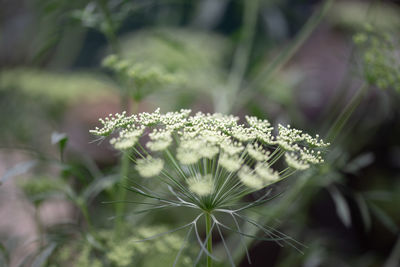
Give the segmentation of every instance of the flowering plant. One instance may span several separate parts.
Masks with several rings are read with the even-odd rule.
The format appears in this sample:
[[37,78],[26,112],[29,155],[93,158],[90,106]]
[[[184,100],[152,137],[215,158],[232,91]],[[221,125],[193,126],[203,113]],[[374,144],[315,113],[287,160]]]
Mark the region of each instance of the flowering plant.
[[[313,137],[299,130],[279,125],[275,136],[274,129],[267,120],[261,120],[255,117],[246,116],[247,124],[238,124],[239,118],[231,115],[197,113],[190,117],[191,110],[184,110],[162,114],[158,109],[152,113],[143,112],[137,115],[116,114],[100,120],[103,126],[90,132],[103,137],[116,133],[109,141],[117,149],[127,153],[131,150],[135,156],[131,158],[139,175],[146,179],[155,177],[167,186],[165,191],[157,193],[141,185],[128,186],[129,190],[160,203],[156,208],[175,207],[184,207],[198,210],[198,216],[191,222],[168,233],[189,227],[188,236],[194,230],[201,249],[195,264],[204,252],[207,256],[207,266],[211,266],[213,257],[211,236],[214,228],[221,238],[232,266],[235,266],[228,249],[221,229],[233,231],[243,236],[259,238],[242,232],[240,227],[239,220],[249,223],[263,231],[269,237],[261,239],[286,239],[290,244],[293,240],[261,225],[240,212],[267,202],[270,190],[252,202],[243,202],[243,197],[288,177],[297,171],[308,169],[311,165],[323,162],[320,149],[329,145],[317,137]],[[206,239],[201,241],[196,222],[204,215],[206,222]],[[234,226],[227,225],[217,215],[224,214],[232,218]],[[179,257],[178,253],[175,264]]]

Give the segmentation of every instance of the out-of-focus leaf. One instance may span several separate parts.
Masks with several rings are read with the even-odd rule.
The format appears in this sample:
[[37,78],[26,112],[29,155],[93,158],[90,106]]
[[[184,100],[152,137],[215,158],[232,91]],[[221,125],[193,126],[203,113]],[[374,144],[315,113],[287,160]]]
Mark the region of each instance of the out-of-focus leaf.
[[63,157],[64,150],[68,141],[68,138],[66,134],[64,133],[53,132],[51,136],[51,143],[54,145],[58,144],[60,152],[61,159],[62,161]]
[[9,179],[19,175],[23,174],[27,172],[35,166],[36,166],[37,162],[36,160],[32,160],[30,161],[19,163],[12,168],[7,171],[0,179],[0,185],[7,181]]
[[400,266],[398,265],[400,261],[400,236],[399,236],[396,243],[391,252],[389,257],[385,263],[384,267],[396,267]]
[[110,187],[116,183],[119,179],[119,175],[109,175],[111,176],[107,176],[100,178],[96,179],[86,188],[82,194],[83,199],[87,201],[92,198],[93,198],[105,189]]
[[64,193],[65,189],[69,186],[66,182],[57,178],[36,176],[25,179],[21,181],[18,181],[18,185],[22,188],[25,194],[34,204],[38,205],[44,200],[56,197],[58,198],[66,196],[60,192]]
[[351,29],[355,29],[363,27],[368,19],[366,18],[374,18],[374,24],[380,28],[383,29],[398,27],[400,26],[400,21],[399,10],[396,5],[380,3],[379,5],[374,5],[374,7],[370,8],[372,2],[364,1],[338,1],[333,6],[327,17],[332,23],[345,28]]
[[376,205],[371,203],[370,205],[372,213],[378,218],[385,227],[393,233],[397,233],[399,230],[398,226],[396,224],[389,215],[386,214],[386,212]]
[[360,212],[365,228],[366,231],[369,232],[371,228],[371,216],[366,202],[364,198],[361,194],[357,194],[355,197],[356,202],[359,208]]
[[72,188],[72,187],[66,184],[62,189],[63,193],[70,199],[76,203],[79,199],[79,197]]
[[56,243],[50,243],[46,248],[37,255],[32,264],[32,267],[43,267],[49,257],[52,253],[56,247]]
[[332,187],[329,190],[329,191],[335,204],[337,214],[342,222],[346,227],[350,227],[351,225],[351,216],[349,207],[347,202],[343,196],[336,188]]
[[56,144],[66,143],[68,139],[67,135],[64,133],[53,132],[51,137],[51,141],[53,145]]
[[365,193],[364,194],[365,197],[370,200],[383,201],[391,201],[393,198],[392,193],[387,191],[381,190],[376,190],[372,191],[369,191]]
[[31,261],[32,263],[32,257],[33,259],[32,255],[28,255],[22,258],[24,259],[22,260],[21,261],[17,266],[18,267],[23,267],[28,266]]
[[351,161],[345,166],[344,171],[348,172],[349,173],[356,173],[363,168],[364,168],[371,164],[375,159],[373,153],[366,153],[360,155]]
[[9,88],[17,88],[19,92],[22,92],[24,96],[33,97],[37,97],[49,100],[53,103],[67,104],[96,98],[109,97],[111,92],[114,90],[118,90],[116,85],[100,74],[78,71],[80,72],[64,72],[46,71],[33,68],[16,68],[4,70],[0,74],[0,91]]
[[94,247],[98,249],[103,249],[103,248],[102,244],[98,242],[94,236],[89,233],[88,232],[85,236],[87,241]]

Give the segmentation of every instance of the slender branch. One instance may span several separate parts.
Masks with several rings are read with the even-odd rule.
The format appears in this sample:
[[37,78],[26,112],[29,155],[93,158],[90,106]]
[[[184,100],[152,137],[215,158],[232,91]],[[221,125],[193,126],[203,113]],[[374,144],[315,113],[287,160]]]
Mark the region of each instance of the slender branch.
[[253,45],[253,41],[257,22],[257,15],[259,4],[259,0],[250,0],[248,1],[244,1],[244,10],[243,25],[241,31],[241,37],[240,42],[234,54],[232,64],[227,83],[222,90],[220,90],[214,94],[214,110],[223,113],[227,113],[231,110],[238,91],[240,89],[248,64],[250,53]]
[[358,90],[356,94],[353,96],[351,100],[336,120],[335,122],[328,132],[326,140],[329,142],[331,142],[336,139],[337,136],[343,128],[356,108],[358,107],[362,100],[366,91],[369,88],[367,84],[363,84]]
[[313,14],[300,31],[292,42],[282,52],[279,56],[274,59],[271,63],[266,65],[249,85],[248,87],[251,88],[257,87],[260,83],[264,83],[268,80],[288,62],[290,58],[294,55],[315,29],[319,24],[326,14],[332,5],[334,1],[332,0],[325,0],[325,1],[318,11]]
[[109,2],[106,0],[98,0],[99,5],[100,9],[103,14],[105,20],[106,26],[106,27],[103,32],[107,39],[111,47],[111,48],[115,54],[120,54],[120,47],[118,39],[116,33],[117,28],[113,20],[112,21],[112,16],[107,4]]

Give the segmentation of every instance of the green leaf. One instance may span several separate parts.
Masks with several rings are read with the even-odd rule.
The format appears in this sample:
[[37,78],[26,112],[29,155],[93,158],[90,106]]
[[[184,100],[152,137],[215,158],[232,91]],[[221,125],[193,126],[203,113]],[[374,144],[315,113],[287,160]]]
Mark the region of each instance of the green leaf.
[[36,256],[32,264],[32,267],[43,267],[49,257],[52,253],[56,247],[56,243],[50,243],[47,247]]
[[0,179],[0,185],[1,185],[7,181],[9,179],[23,174],[27,172],[35,166],[36,166],[37,162],[36,160],[32,160],[30,161],[24,162],[16,164],[15,166],[7,171],[6,172]]
[[67,143],[68,139],[67,135],[64,133],[53,132],[51,136],[51,143],[54,145],[58,144],[60,152],[61,162],[63,159],[63,153]]
[[371,164],[375,159],[373,153],[366,153],[360,155],[354,159],[345,166],[344,171],[345,171],[349,173],[356,173],[363,168],[364,168]]
[[386,212],[376,205],[371,203],[371,210],[374,214],[388,230],[395,234],[397,233],[399,229],[397,225],[390,216],[386,214]]
[[90,245],[97,249],[102,250],[103,248],[102,244],[98,242],[94,236],[92,234],[88,233],[85,235],[86,239]]
[[361,215],[365,228],[366,231],[369,232],[371,228],[371,216],[369,211],[368,206],[364,198],[361,194],[357,194],[355,197],[356,202],[359,208]]
[[351,216],[349,207],[347,202],[341,193],[334,187],[330,187],[329,191],[335,204],[337,214],[344,225],[348,228],[351,226]]
[[393,200],[393,196],[392,193],[384,190],[375,190],[364,193],[364,195],[367,200],[378,201],[388,201],[388,202]]

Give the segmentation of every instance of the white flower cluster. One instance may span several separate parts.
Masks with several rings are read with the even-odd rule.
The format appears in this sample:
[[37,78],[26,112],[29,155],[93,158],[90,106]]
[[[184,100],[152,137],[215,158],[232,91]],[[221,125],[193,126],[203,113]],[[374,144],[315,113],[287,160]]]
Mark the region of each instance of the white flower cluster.
[[126,112],[125,111],[121,113],[123,114],[116,113],[115,115],[109,114],[109,116],[104,119],[100,118],[99,121],[103,126],[100,130],[97,126],[94,130],[90,130],[90,133],[95,134],[93,135],[107,136],[113,132],[115,128],[122,128],[133,125],[132,124],[132,120],[136,120],[136,116],[134,115],[130,116],[126,116]]
[[[313,137],[299,130],[279,125],[277,136],[272,135],[274,129],[267,120],[261,120],[255,117],[246,116],[247,124],[238,124],[239,117],[217,114],[205,114],[200,112],[190,117],[190,110],[184,110],[162,114],[158,109],[154,112],[128,116],[124,113],[109,117],[100,121],[103,125],[102,129],[97,128],[90,132],[97,135],[109,135],[114,132],[118,135],[111,139],[111,144],[117,149],[122,150],[131,149],[137,154],[136,169],[142,177],[163,176],[174,179],[170,185],[176,185],[177,181],[183,181],[181,191],[187,190],[198,197],[213,196],[222,196],[221,191],[231,188],[238,190],[256,190],[287,177],[295,171],[307,169],[312,165],[323,162],[321,152],[317,150],[329,145],[317,137]],[[282,157],[288,168],[280,171],[275,170],[277,163]]]
[[139,173],[142,177],[152,177],[158,175],[163,170],[164,166],[164,162],[162,159],[156,158],[152,158],[151,156],[147,156],[149,157],[137,160],[136,168]]
[[211,174],[207,174],[207,175],[199,177],[190,177],[187,181],[188,186],[189,184],[189,190],[193,192],[199,196],[206,196],[214,192],[214,187],[213,178]]

